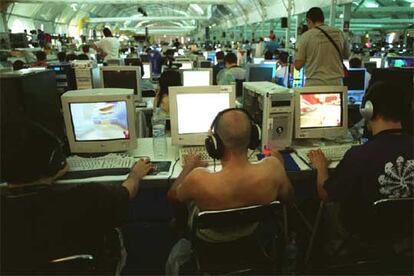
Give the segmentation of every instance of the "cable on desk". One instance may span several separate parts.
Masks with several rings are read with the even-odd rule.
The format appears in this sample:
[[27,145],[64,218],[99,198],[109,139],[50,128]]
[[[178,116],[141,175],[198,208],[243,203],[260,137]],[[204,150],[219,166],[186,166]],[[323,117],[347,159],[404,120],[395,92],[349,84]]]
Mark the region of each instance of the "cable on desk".
[[177,164],[180,159],[181,158],[177,158],[175,161],[175,163],[173,165],[171,173],[167,179],[167,184],[169,187],[171,177],[173,176],[176,164]]

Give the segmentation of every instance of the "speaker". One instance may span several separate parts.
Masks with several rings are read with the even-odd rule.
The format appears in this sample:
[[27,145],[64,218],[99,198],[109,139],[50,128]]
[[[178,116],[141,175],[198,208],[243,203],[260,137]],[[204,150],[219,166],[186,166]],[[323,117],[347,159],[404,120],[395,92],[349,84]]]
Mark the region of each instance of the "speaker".
[[205,27],[205,39],[209,39],[210,34],[209,33],[210,28],[209,27]]
[[286,17],[282,17],[281,20],[281,27],[283,28],[287,28],[288,26],[288,18]]

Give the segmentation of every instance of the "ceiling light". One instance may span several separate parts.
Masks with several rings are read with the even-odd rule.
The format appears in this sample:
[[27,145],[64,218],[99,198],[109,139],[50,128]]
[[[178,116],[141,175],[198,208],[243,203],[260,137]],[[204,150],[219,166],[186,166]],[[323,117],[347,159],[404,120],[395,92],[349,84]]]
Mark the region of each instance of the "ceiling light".
[[378,8],[379,6],[379,4],[375,1],[371,1],[373,2],[366,2],[365,5],[366,8]]
[[76,13],[77,9],[77,3],[74,3],[70,5],[72,7],[73,11],[75,11]]

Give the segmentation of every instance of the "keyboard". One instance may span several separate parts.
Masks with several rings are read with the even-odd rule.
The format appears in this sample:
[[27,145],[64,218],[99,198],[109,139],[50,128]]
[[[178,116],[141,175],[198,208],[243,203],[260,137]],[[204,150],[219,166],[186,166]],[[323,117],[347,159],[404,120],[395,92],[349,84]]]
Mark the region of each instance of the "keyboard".
[[348,144],[344,145],[337,145],[331,146],[313,147],[296,149],[296,151],[297,155],[307,162],[310,165],[310,161],[307,155],[308,155],[309,151],[319,149],[323,150],[322,151],[325,155],[328,160],[335,161],[340,161],[348,150],[354,145],[351,144]]
[[136,161],[134,158],[126,155],[114,154],[110,154],[100,157],[91,158],[87,158],[76,156],[71,156],[67,158],[67,162],[69,167],[69,171],[64,175],[63,179],[77,179],[93,177],[102,176],[106,176],[125,175],[129,174],[131,168],[132,168]]
[[[184,156],[190,154],[195,154],[199,155],[201,160],[208,163],[208,165],[212,165],[214,164],[214,160],[209,156],[204,146],[184,146],[186,147],[182,147],[179,149],[179,153],[180,161],[181,165],[184,165]],[[249,149],[249,161],[252,162],[257,161],[257,157],[255,154],[251,155],[251,151]],[[216,160],[216,164],[218,164],[220,160]]]

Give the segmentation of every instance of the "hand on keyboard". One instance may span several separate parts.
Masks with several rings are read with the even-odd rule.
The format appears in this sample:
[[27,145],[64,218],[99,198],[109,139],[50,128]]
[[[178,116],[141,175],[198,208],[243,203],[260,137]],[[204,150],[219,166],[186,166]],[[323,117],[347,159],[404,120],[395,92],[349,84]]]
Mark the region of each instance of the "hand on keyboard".
[[205,161],[201,160],[200,155],[196,154],[191,154],[191,153],[184,156],[184,166],[189,167],[193,169],[199,167],[207,167],[208,163]]
[[308,157],[312,166],[313,167],[318,170],[320,170],[327,169],[330,163],[330,162],[326,157],[320,148],[316,150],[310,150],[308,154]]
[[136,164],[132,167],[131,172],[132,173],[134,173],[140,179],[144,177],[146,175],[152,170],[154,169],[153,165],[151,164],[150,160],[148,160],[140,159],[140,160],[136,162]]

